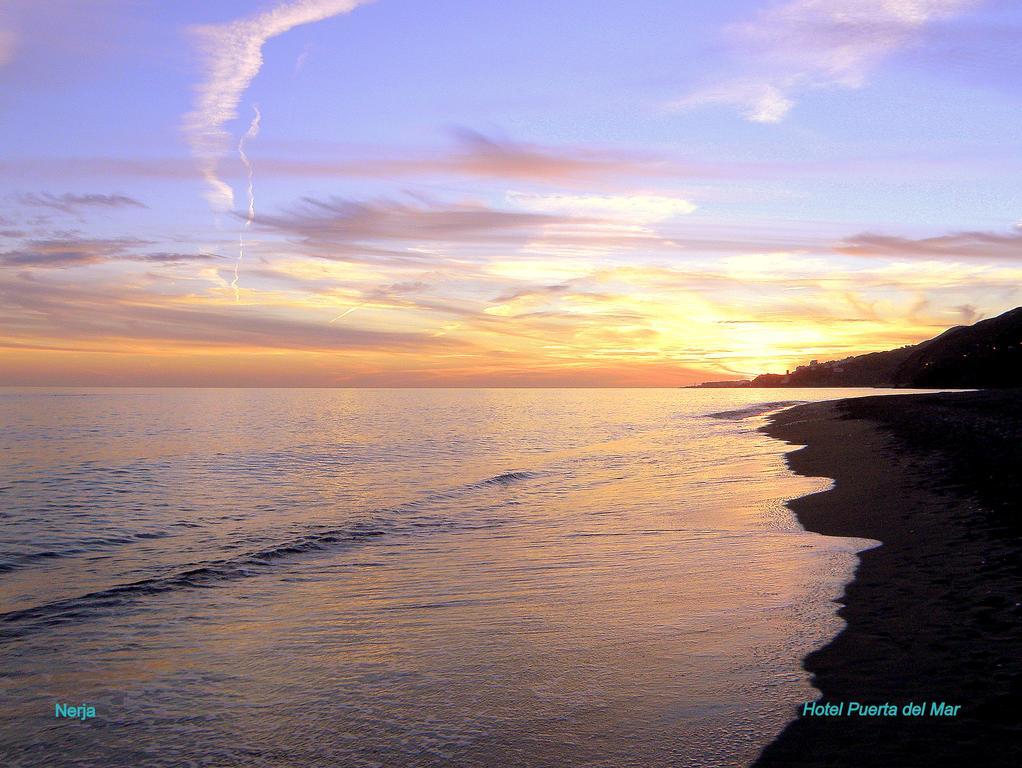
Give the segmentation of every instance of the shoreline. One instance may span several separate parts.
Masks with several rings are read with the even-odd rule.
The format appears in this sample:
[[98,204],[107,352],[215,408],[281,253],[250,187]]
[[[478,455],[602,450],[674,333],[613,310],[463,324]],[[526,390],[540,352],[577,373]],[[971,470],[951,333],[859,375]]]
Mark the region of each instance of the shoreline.
[[1022,765],[1022,510],[1022,392],[999,391],[875,396],[800,405],[773,415],[762,432],[800,447],[787,454],[789,467],[799,475],[833,478],[832,488],[787,502],[804,529],[826,535],[879,540],[881,545],[858,553],[859,565],[838,602],[845,627],[831,642],[802,660],[822,703],[858,702],[868,705],[944,702],[962,707],[957,714],[914,716],[801,716],[802,702],[788,702],[795,718],[752,764],[757,768],[861,765],[894,768],[921,766]]

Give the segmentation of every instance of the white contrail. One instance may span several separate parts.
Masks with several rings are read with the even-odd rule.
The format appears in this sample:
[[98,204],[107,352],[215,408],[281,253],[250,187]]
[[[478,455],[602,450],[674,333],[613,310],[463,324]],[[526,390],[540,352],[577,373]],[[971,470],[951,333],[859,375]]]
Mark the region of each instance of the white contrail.
[[342,319],[348,315],[364,306],[364,304],[358,304],[360,305],[355,305],[349,308],[329,321],[332,324],[338,320]]
[[[254,115],[247,131],[239,140],[237,150],[239,156],[246,169],[247,175],[247,187],[248,207],[245,225],[246,230],[250,227],[255,215],[255,207],[253,167],[245,151],[246,142],[258,136],[261,119],[261,114],[257,105],[253,105]],[[238,303],[240,299],[239,283],[239,269],[244,257],[245,242],[244,237],[244,230],[239,235],[239,254],[234,267],[234,276],[231,286],[234,291],[235,302]]]
[[245,246],[243,233],[239,235],[239,254],[234,266],[234,273],[230,286],[234,293],[235,304],[240,302],[239,274],[240,265],[244,257],[244,248]]
[[246,227],[250,226],[254,218],[255,208],[253,181],[253,168],[245,152],[245,145],[247,141],[257,137],[260,130],[261,114],[257,105],[253,105],[254,115],[247,132],[239,140],[237,149],[241,160],[246,167],[247,179],[248,211],[246,221]]
[[184,131],[188,142],[199,163],[201,173],[209,188],[206,197],[214,211],[225,212],[233,209],[234,195],[230,186],[219,177],[219,161],[227,152],[230,136],[223,126],[237,116],[237,109],[242,96],[263,65],[262,48],[267,40],[285,33],[296,26],[317,22],[333,16],[347,13],[372,0],[295,0],[256,15],[221,24],[198,26],[191,30],[203,55],[206,78],[197,88],[194,109],[184,117]]

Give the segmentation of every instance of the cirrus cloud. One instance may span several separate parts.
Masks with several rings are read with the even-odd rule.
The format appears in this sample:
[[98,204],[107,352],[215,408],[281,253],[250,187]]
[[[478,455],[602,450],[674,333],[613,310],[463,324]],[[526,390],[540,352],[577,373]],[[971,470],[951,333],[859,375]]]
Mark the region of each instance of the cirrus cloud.
[[153,242],[135,238],[116,238],[106,239],[92,238],[62,237],[58,238],[28,240],[23,242],[20,247],[6,252],[0,252],[0,267],[23,268],[58,269],[96,265],[112,261],[131,261],[158,264],[169,264],[190,261],[207,261],[218,257],[207,253],[181,253],[165,251],[148,252],[144,249]]
[[126,207],[147,208],[145,204],[134,198],[121,194],[104,194],[88,193],[84,194],[66,193],[58,195],[47,192],[41,193],[24,193],[14,197],[20,204],[33,207],[46,207],[65,213],[71,214],[79,212],[83,208],[105,208],[109,209]]
[[687,200],[663,195],[639,194],[621,195],[587,194],[543,194],[508,192],[507,197],[511,203],[526,209],[563,214],[580,217],[608,218],[638,224],[657,222],[694,212],[698,206]]
[[908,257],[984,259],[998,261],[1022,261],[1022,231],[1001,233],[993,232],[972,231],[951,233],[932,237],[915,239],[888,235],[865,233],[849,237],[834,246],[833,250],[842,254],[866,257],[904,258]]
[[800,94],[814,90],[836,88],[853,89],[863,87],[877,67],[892,54],[915,41],[929,24],[948,19],[978,4],[978,0],[793,0],[762,11],[755,19],[729,26],[725,32],[736,61],[736,74],[705,86],[672,103],[672,108],[683,109],[715,104],[734,106],[751,122],[775,123],[784,119]]

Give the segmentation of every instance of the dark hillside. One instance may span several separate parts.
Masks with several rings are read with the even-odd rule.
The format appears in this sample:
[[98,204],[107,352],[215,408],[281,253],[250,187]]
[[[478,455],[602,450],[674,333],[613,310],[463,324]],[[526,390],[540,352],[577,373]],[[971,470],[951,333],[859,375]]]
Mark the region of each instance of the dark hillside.
[[959,387],[964,388],[1005,388],[1022,386],[1022,308],[1018,308],[991,319],[981,321],[973,325],[953,328],[924,345],[917,345],[895,372],[891,383],[895,385],[925,388]]

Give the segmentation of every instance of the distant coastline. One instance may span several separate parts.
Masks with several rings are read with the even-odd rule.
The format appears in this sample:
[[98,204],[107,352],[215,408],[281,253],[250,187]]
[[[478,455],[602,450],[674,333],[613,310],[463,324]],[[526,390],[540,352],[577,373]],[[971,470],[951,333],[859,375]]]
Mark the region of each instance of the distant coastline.
[[1022,386],[1022,306],[993,318],[968,326],[953,327],[933,339],[894,350],[865,354],[832,361],[813,360],[783,374],[765,373],[750,379],[711,381],[698,384],[693,388],[756,388],[857,387],[943,389],[1005,388]]
[[1022,550],[1018,500],[1022,495],[1022,392],[1018,390],[867,397],[797,406],[773,416],[763,432],[802,447],[788,455],[789,466],[800,475],[833,477],[834,488],[788,502],[805,529],[823,534],[877,539],[882,545],[860,554],[860,568],[846,590],[839,613],[848,626],[827,646],[809,655],[804,661],[823,702],[857,701],[875,705],[939,701],[962,706],[955,717],[802,717],[792,701],[793,723],[760,755],[755,768],[805,768],[843,765],[1022,766],[1022,740],[1017,713],[1022,709]]

